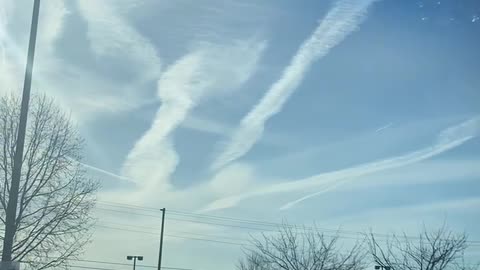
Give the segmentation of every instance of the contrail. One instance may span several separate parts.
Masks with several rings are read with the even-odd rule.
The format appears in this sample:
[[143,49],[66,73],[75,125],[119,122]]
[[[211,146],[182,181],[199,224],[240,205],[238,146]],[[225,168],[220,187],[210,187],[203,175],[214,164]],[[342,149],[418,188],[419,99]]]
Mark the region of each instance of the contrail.
[[[401,167],[411,164],[416,163],[440,154],[461,145],[472,138],[472,136],[466,136],[444,144],[438,144],[422,150],[414,152],[408,155],[386,160],[376,163],[370,164],[370,168],[366,167],[350,176],[338,179],[340,181],[331,180],[326,183],[326,187],[314,193],[305,196],[288,203],[279,208],[282,210],[286,210],[301,202],[332,190],[344,184],[349,181],[351,181],[358,177],[379,171]],[[319,181],[323,175],[318,175],[318,179]]]
[[69,159],[74,162],[75,162],[84,167],[90,170],[91,170],[107,175],[111,176],[115,178],[132,182],[134,182],[130,179],[117,174],[111,172],[94,166],[81,162],[72,158],[67,158]]
[[198,104],[203,100],[213,95],[218,91],[225,89],[235,90],[250,78],[254,73],[261,55],[266,45],[263,41],[248,40],[225,46],[219,46],[212,44],[206,44],[185,55],[170,66],[160,77],[157,88],[157,95],[162,104],[159,108],[155,117],[150,127],[136,143],[128,155],[122,169],[122,174],[138,181],[144,186],[151,185],[164,190],[171,189],[170,176],[175,171],[180,159],[175,149],[172,134]]
[[375,130],[375,132],[379,132],[389,128],[394,124],[390,122],[390,123],[387,124]]
[[248,198],[273,194],[303,191],[309,191],[313,188],[323,188],[316,192],[303,197],[283,205],[280,209],[287,209],[303,201],[331,190],[347,182],[359,177],[386,170],[401,167],[421,161],[438,155],[461,145],[479,135],[480,131],[480,115],[446,129],[439,134],[434,142],[431,146],[403,155],[361,165],[341,170],[314,175],[310,177],[295,181],[267,186],[262,188],[258,188],[254,191],[248,192],[240,195],[224,198],[213,202],[206,207],[203,211],[210,211],[232,207],[244,200]]
[[331,9],[311,36],[301,46],[289,64],[284,70],[280,79],[273,84],[261,100],[242,120],[239,127],[223,151],[212,165],[212,169],[216,170],[239,158],[248,152],[262,135],[266,121],[271,117],[281,111],[284,104],[301,83],[305,75],[315,61],[327,55],[330,50],[341,42],[363,22],[368,8],[375,0],[341,0]]

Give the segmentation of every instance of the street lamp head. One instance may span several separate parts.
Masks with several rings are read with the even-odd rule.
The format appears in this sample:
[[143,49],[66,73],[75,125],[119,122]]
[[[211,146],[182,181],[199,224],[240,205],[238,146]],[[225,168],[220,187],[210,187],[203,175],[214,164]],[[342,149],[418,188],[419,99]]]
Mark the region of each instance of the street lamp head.
[[[137,256],[137,258],[140,262],[141,261],[143,260],[143,256]],[[389,270],[389,269],[388,268],[388,270]]]
[[391,268],[392,267],[388,266],[383,267],[386,269],[384,270],[391,270]]
[[133,256],[127,256],[127,260],[132,260],[133,258]]
[[381,266],[377,265],[374,266],[375,270],[377,270],[381,268]]

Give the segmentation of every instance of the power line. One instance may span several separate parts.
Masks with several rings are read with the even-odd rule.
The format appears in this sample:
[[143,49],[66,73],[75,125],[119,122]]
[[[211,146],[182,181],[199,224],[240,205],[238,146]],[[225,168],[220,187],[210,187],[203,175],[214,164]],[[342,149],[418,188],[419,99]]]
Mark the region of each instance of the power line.
[[[113,262],[96,260],[88,259],[67,259],[67,261],[72,262],[78,262],[91,263],[109,265],[127,266],[131,267],[131,264],[125,263]],[[83,268],[88,269],[111,269],[109,268],[101,268],[86,266],[73,265],[69,265],[69,267]],[[170,267],[161,267],[161,269],[176,270],[195,270],[191,268]],[[145,268],[153,268],[157,269],[157,266],[149,265],[143,265],[139,264],[137,266]],[[35,263],[32,261],[21,261],[24,263]],[[57,259],[55,258],[50,258],[53,259]],[[116,270],[118,269],[113,269]]]
[[[213,225],[229,227],[240,228],[253,230],[268,231],[276,231],[274,230],[269,230],[261,228],[255,227],[251,227],[236,225],[218,223],[202,221],[183,219],[173,218],[169,218],[169,220],[181,221],[186,222],[196,223]],[[98,208],[96,209],[107,211],[115,212],[134,215],[152,217],[157,218],[161,218],[160,216],[152,215],[137,213],[118,210],[112,209]]]
[[144,216],[153,217],[161,219],[161,216],[145,214],[138,213],[134,212],[130,212],[119,210],[105,208],[101,208],[97,207],[96,209],[101,210],[115,212],[124,213],[133,215]]
[[69,265],[70,268],[88,269],[99,270],[119,270],[117,269],[111,268],[107,268],[93,267],[83,266]]
[[[165,234],[165,236],[175,238],[179,238],[192,240],[210,242],[217,243],[234,245],[243,246],[247,246],[250,244],[246,243],[242,243],[225,241],[216,240],[201,238],[196,238],[192,237],[182,236],[171,234]],[[99,225],[95,225],[95,226],[103,228],[111,229],[116,230],[133,232],[138,233],[146,234],[155,235],[159,236],[161,234],[157,233],[147,232],[143,231],[127,229],[111,227],[109,226]]]
[[[215,240],[200,238],[189,237],[176,235],[169,234],[165,234],[165,236],[169,237],[185,239],[192,240],[209,242],[233,245],[244,247],[255,247],[255,245],[235,242],[231,242]],[[107,226],[99,225],[95,225],[97,226],[110,229],[125,231],[129,231],[133,232],[150,234],[159,235],[159,234],[152,233],[148,232],[133,230],[124,229],[120,228],[116,228]],[[187,270],[184,268],[169,268],[163,267],[161,268],[170,269],[174,269]],[[151,268],[152,267],[157,268],[153,266],[142,266]],[[124,264],[120,264],[118,265],[122,265]]]
[[[267,229],[255,227],[250,227],[244,226],[219,223],[203,221],[184,219],[174,218],[170,218],[170,220],[174,220],[176,221],[196,223],[212,225],[219,226],[239,228],[246,229],[263,231],[264,232],[278,232],[278,230]],[[104,210],[123,213],[136,215],[143,216],[147,216],[151,217],[160,218],[159,216],[124,211],[111,209],[107,209],[101,208]],[[351,237],[338,235],[326,235],[326,236],[343,238],[344,239],[358,240],[358,238]],[[373,234],[378,237],[388,238],[382,241],[387,241],[390,236],[376,233]],[[480,243],[480,241],[466,241],[471,244],[471,247],[477,247],[477,242]],[[304,229],[315,231],[315,228],[307,227],[301,227]],[[419,237],[407,236],[407,238],[413,239],[417,239]],[[356,235],[363,235],[365,234],[357,231]],[[287,226],[293,228],[297,228],[300,226]],[[281,223],[277,225],[282,226]],[[343,230],[339,230],[340,232]]]
[[[72,261],[85,262],[90,263],[105,264],[112,265],[129,266],[131,266],[131,264],[124,263],[112,262],[100,261],[96,260],[78,259],[72,259],[68,261]],[[148,266],[143,266],[146,267],[150,267]]]
[[[278,232],[278,230],[271,229],[267,229],[255,227],[250,227],[244,226],[219,223],[203,221],[185,219],[173,218],[168,218],[171,220],[194,223],[205,224],[211,225],[237,228],[253,230],[256,230],[264,232]],[[125,211],[110,209],[99,208],[97,209],[128,214],[151,217],[160,218],[159,216]],[[336,237],[344,239],[359,240],[359,239],[354,237],[341,235],[323,235],[330,237]],[[378,237],[384,238],[383,241],[387,241],[389,236],[387,235],[377,234],[373,234]],[[477,241],[467,241],[471,246],[469,247],[478,247]],[[315,231],[315,228],[302,227],[308,230]],[[418,239],[418,237],[407,236],[407,238],[414,239]],[[357,235],[365,235],[362,233],[358,232]],[[145,233],[150,233],[148,232],[142,232]],[[288,227],[292,228],[291,226]],[[139,231],[134,231],[137,232]]]
[[[219,216],[203,214],[200,214],[189,212],[169,209],[169,214],[172,215],[197,218],[210,219],[218,220],[223,221],[232,221],[254,225],[267,226],[273,226],[275,227],[284,226],[285,224],[255,220],[243,219],[223,216]],[[133,205],[124,204],[109,202],[98,202],[102,204],[115,207],[146,211],[151,212],[158,212],[157,208],[137,206]],[[332,231],[337,231],[335,230],[329,229]],[[328,228],[323,230],[329,230]]]
[[[244,241],[248,241],[248,239],[242,238],[231,237],[227,236],[212,234],[206,234],[190,232],[185,231],[169,230],[169,232],[174,233],[187,234],[206,237],[211,237],[227,239],[234,240]],[[108,222],[102,222],[102,226],[104,224],[110,225],[131,227],[148,229],[153,230],[158,230],[158,228],[156,227],[143,226],[139,225],[127,224],[116,223]]]
[[[111,265],[127,266],[131,266],[131,264],[125,263],[112,262],[96,260],[84,259],[70,259],[69,261],[85,262],[90,263],[104,264]],[[162,269],[179,270],[194,270],[190,268],[189,268],[169,267],[161,267]],[[149,265],[138,265],[139,267],[150,268],[157,268],[157,266]]]
[[[211,235],[197,234],[203,237],[215,237],[215,239],[209,238],[199,238],[179,235],[173,234],[165,234],[165,236],[173,238],[178,238],[190,240],[201,241],[216,243],[227,244],[241,246],[252,246],[252,244],[248,242],[250,240],[246,239],[241,239],[237,238],[234,240],[244,241],[248,243],[246,243],[227,241],[215,240],[219,237],[216,235]],[[138,230],[119,228],[97,224],[95,226],[103,228],[111,229],[115,230],[132,232],[137,233],[153,235],[157,236],[160,234],[158,233],[150,232]],[[109,223],[114,225],[123,226],[130,226],[128,225],[120,224],[116,223]],[[357,240],[359,240],[355,238],[351,238],[349,239]],[[469,247],[479,247],[474,245]],[[380,241],[384,242],[387,240],[381,240]],[[186,233],[184,232],[179,232],[182,233]],[[131,226],[134,227],[136,226]],[[334,237],[336,236],[331,236]]]
[[250,244],[246,244],[238,243],[223,241],[211,240],[199,238],[188,237],[180,236],[165,234],[165,236],[167,236],[177,238],[187,239],[192,240],[205,241],[218,243],[227,244],[242,246],[251,246]]
[[[299,228],[316,231],[324,231],[336,233],[339,238],[355,239],[357,238],[341,236],[338,234],[359,235],[364,235],[364,232],[344,230],[339,229],[339,230],[316,227],[301,226],[297,225],[292,225],[249,219],[244,219],[222,216],[193,213],[185,211],[175,210],[169,210],[170,215],[174,215],[188,217],[206,219],[214,219],[218,221],[232,221],[247,224],[261,226],[274,227],[278,228],[286,226],[292,228]],[[194,221],[186,219],[168,218],[171,220],[207,224],[221,226],[232,227],[255,230],[268,231],[278,231],[276,230],[268,230],[261,228],[227,224],[202,221]],[[112,202],[99,202],[102,204],[113,206],[113,207],[126,208],[151,212],[154,211],[158,213],[159,209],[152,207],[148,207]],[[379,237],[388,238],[392,235],[371,232],[373,235]],[[468,240],[467,243],[475,245],[480,244],[480,240]],[[420,239],[416,236],[406,236],[406,238],[413,239]],[[157,217],[159,216],[135,213],[131,213],[133,214]],[[117,211],[119,210],[103,209],[109,211]]]
[[[173,218],[169,218],[169,220],[173,220],[183,222],[195,223],[200,224],[205,224],[218,226],[229,227],[245,229],[253,230],[257,230],[263,232],[278,232],[278,230],[271,229],[267,229],[255,227],[251,227],[236,225],[226,224],[222,223],[218,223],[203,221],[185,219]],[[152,217],[159,218],[158,216],[152,215],[143,214],[139,213],[129,212],[119,210],[109,209],[98,208],[98,209],[103,210],[122,213],[135,215]],[[359,240],[357,238],[345,236],[333,235],[325,235],[324,233],[325,236],[330,237],[337,237],[345,239]]]
[[97,224],[94,226],[97,227],[111,229],[122,231],[136,232],[137,233],[147,234],[159,236],[161,234],[157,233],[149,232],[137,230],[127,229],[121,228],[117,228],[103,225]]
[[[243,223],[247,223],[255,225],[275,226],[276,227],[285,225],[283,224],[258,220],[244,219],[222,216],[211,215],[194,213],[190,212],[169,209],[169,214],[172,215],[191,217],[196,217],[210,219],[222,220],[233,221]],[[128,208],[137,210],[140,209],[143,211],[158,212],[158,208],[149,207],[145,207],[125,204],[109,202],[99,202],[99,203],[115,207]]]

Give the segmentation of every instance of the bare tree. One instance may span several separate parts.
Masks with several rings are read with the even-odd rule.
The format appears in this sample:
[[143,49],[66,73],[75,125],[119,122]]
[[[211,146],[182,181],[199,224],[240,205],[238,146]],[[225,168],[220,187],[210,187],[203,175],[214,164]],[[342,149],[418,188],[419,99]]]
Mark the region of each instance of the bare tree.
[[261,238],[252,240],[253,248],[246,249],[245,256],[239,263],[237,267],[240,270],[315,270],[359,270],[364,268],[364,257],[367,254],[362,247],[364,242],[357,241],[351,244],[350,248],[343,248],[339,243],[339,235],[328,236],[315,229],[307,228],[298,228],[286,225],[280,228],[278,233],[271,235],[267,235],[263,234]]
[[371,233],[368,241],[370,251],[376,264],[384,267],[388,266],[395,270],[440,270],[455,269],[459,270],[472,269],[464,263],[464,252],[467,247],[467,236],[463,233],[457,234],[447,229],[445,225],[439,229],[434,231],[428,231],[424,228],[418,237],[411,237],[404,234],[400,237],[393,235],[384,241],[384,245],[380,244],[375,234]]
[[[75,258],[89,240],[89,230],[94,223],[90,213],[95,201],[95,192],[98,188],[98,184],[94,181],[85,177],[85,172],[77,161],[81,159],[81,152],[83,143],[79,135],[67,116],[56,106],[52,100],[44,96],[33,97],[29,114],[29,124],[27,128],[20,186],[15,235],[12,255],[12,260],[24,262],[29,268],[38,270],[47,268],[66,269],[69,259]],[[11,95],[0,98],[0,202],[1,206],[0,217],[1,224],[5,226],[5,211],[8,202],[18,126],[20,100],[15,96]]]

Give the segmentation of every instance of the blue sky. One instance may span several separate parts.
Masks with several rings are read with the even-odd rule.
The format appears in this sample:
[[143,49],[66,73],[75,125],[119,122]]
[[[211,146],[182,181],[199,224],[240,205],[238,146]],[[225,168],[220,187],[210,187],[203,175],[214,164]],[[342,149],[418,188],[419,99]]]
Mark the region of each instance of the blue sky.
[[[141,0],[49,0],[42,2],[33,89],[54,96],[61,106],[72,115],[86,141],[84,164],[90,174],[104,184],[98,198],[102,202],[112,202],[279,222],[283,220],[301,224],[315,222],[325,228],[364,231],[370,228],[382,232],[405,231],[413,233],[424,225],[437,227],[446,220],[453,229],[467,232],[473,240],[479,240],[480,178],[480,79],[478,72],[480,57],[480,4],[476,0],[404,1],[382,0],[282,1],[185,0],[167,1]],[[0,7],[0,92],[21,90],[31,11],[31,1],[0,0]],[[241,252],[240,246],[172,238],[166,238],[166,265],[198,269],[232,269]],[[155,265],[157,237],[98,227],[84,258],[121,262],[127,253],[145,254],[147,264]],[[247,238],[249,231],[203,224],[189,224],[167,219],[167,226],[183,231]],[[113,223],[157,227],[158,219],[103,211],[100,206],[96,214],[100,224]],[[480,246],[472,246],[468,251],[469,258],[478,258]]]

